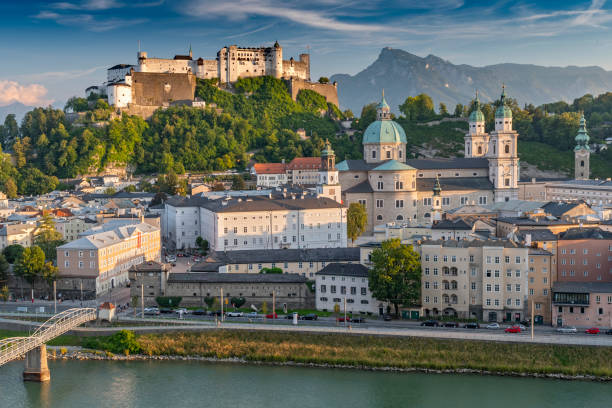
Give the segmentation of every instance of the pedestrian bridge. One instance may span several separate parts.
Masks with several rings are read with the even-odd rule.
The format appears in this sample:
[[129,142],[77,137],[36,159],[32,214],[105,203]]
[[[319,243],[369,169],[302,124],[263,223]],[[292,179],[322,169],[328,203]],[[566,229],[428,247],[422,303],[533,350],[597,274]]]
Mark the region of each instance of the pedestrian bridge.
[[[34,360],[33,364],[44,365],[43,369],[48,377],[48,370],[46,366],[46,350],[44,347],[45,343],[88,321],[96,320],[97,313],[95,308],[71,308],[56,314],[41,325],[29,337],[14,337],[0,340],[0,366],[10,361],[18,358],[26,354],[26,369],[24,372],[24,379],[29,368],[36,368],[34,367],[28,367],[30,360]],[[29,356],[33,350],[39,353],[37,356]]]

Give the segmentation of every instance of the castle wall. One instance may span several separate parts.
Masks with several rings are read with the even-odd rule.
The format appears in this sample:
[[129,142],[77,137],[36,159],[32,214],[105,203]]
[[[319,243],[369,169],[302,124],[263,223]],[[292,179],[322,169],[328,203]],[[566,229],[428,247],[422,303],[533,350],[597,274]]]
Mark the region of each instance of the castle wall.
[[295,61],[293,58],[289,60],[284,60],[282,66],[282,78],[297,78],[309,81],[310,79],[309,54],[300,54],[299,61]]
[[162,73],[185,73],[192,72],[192,63],[196,61],[181,59],[176,60],[172,59],[151,58],[140,58],[137,71],[141,72]]
[[285,82],[287,82],[292,99],[295,101],[300,90],[304,89],[308,89],[316,92],[325,97],[326,101],[334,104],[339,107],[337,88],[337,84],[328,84],[312,83],[302,79],[292,78]]
[[185,74],[181,74],[134,72],[132,82],[132,103],[136,105],[151,106],[161,106],[177,100],[193,100],[196,85],[195,76],[190,73]]

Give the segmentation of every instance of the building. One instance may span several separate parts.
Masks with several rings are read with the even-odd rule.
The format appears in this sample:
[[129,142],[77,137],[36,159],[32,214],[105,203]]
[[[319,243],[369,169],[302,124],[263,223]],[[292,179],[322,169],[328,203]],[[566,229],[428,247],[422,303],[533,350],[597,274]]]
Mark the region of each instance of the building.
[[169,249],[194,248],[196,238],[200,236],[208,241],[212,251],[255,250],[289,248],[334,248],[347,246],[346,217],[347,208],[338,202],[326,197],[319,197],[304,192],[300,194],[281,193],[267,196],[230,197],[220,199],[212,199],[197,197],[186,198],[178,197],[170,198],[165,202],[164,225],[167,226],[164,238]]
[[435,223],[431,228],[431,240],[454,240],[473,239],[473,235],[475,228],[475,224],[461,218],[454,219],[448,219]]
[[62,234],[63,240],[69,242],[78,239],[79,235],[97,225],[96,221],[94,221],[88,218],[84,218],[70,217],[72,218],[62,219],[56,220],[55,224],[55,228],[58,232]]
[[286,169],[288,181],[290,184],[305,185],[316,185],[319,181],[319,172],[322,163],[320,157],[296,157],[287,164]]
[[191,267],[191,272],[247,273],[260,273],[263,268],[279,268],[285,273],[299,274],[313,280],[316,273],[331,263],[359,263],[359,248],[306,248],[304,249],[282,249],[221,251],[212,253],[199,263],[195,264]]
[[528,292],[528,298],[530,303],[527,307],[527,317],[530,318],[532,309],[531,301],[533,302],[534,318],[535,324],[544,324],[548,325],[552,324],[552,312],[551,308],[552,288],[553,279],[556,275],[556,265],[553,261],[555,256],[551,252],[536,248],[529,248]]
[[547,230],[555,234],[580,226],[584,228],[595,228],[599,226],[599,222],[588,222],[568,221],[547,217],[538,216],[530,215],[532,216],[514,217],[504,217],[496,218],[496,235],[500,238],[507,238],[515,234],[522,232],[527,232],[539,230]]
[[556,326],[574,326],[583,328],[590,327],[612,327],[612,283],[608,282],[556,282],[553,286],[553,321]]
[[333,311],[337,305],[343,314],[346,306],[346,312],[352,314],[382,314],[384,305],[373,298],[368,285],[368,268],[360,264],[351,264],[331,263],[326,266],[320,271],[316,273],[316,310]]
[[556,282],[612,282],[612,232],[605,231],[599,228],[573,228],[559,234],[557,246],[557,273]]
[[422,292],[421,299],[424,316],[456,316],[460,318],[473,318],[494,322],[523,320],[526,316],[528,280],[528,248],[520,247],[509,241],[459,241],[425,241],[420,245],[422,270]]
[[10,245],[17,244],[27,248],[33,244],[34,234],[37,228],[36,224],[6,224],[1,226],[0,227],[0,251]]
[[288,184],[288,176],[285,163],[255,163],[251,170],[251,174],[256,176],[256,185],[259,187],[273,188]]
[[160,261],[160,229],[145,223],[138,224],[115,226],[109,224],[99,227],[100,229],[57,248],[58,282],[58,291],[62,291],[69,296],[71,292],[80,290],[82,284],[91,295],[98,297],[110,291],[114,288],[126,285],[129,281],[128,271],[132,266],[140,264],[146,261]]
[[612,180],[608,178],[604,180],[592,179],[582,179],[561,181],[554,183],[546,184],[546,195],[550,200],[559,201],[582,201],[592,206],[607,206],[612,205]]
[[364,160],[345,160],[337,165],[346,205],[357,201],[365,206],[368,216],[367,232],[371,233],[376,225],[399,221],[409,221],[420,224],[433,222],[436,214],[464,205],[484,205],[497,201],[510,201],[518,198],[518,160],[517,151],[518,135],[512,128],[512,112],[505,102],[506,96],[504,89],[501,98],[501,104],[495,115],[495,131],[490,134],[484,133],[484,116],[480,110],[478,100],[469,120],[469,130],[465,137],[465,158],[437,159],[407,159],[407,139],[403,128],[391,119],[390,107],[383,96],[377,108],[377,120],[370,124],[363,134]]
[[272,312],[273,304],[277,314],[289,309],[306,309],[314,307],[314,295],[309,288],[305,277],[295,274],[239,274],[207,273],[170,273],[167,282],[166,296],[178,296],[182,298],[181,305],[205,307],[205,297],[213,297],[217,298],[216,307],[220,306],[222,290],[224,300],[227,299],[230,305],[232,297],[242,297],[246,299],[245,307],[253,305],[261,310],[263,303],[267,304],[268,314]]
[[575,139],[577,144],[574,150],[575,154],[575,180],[588,180],[590,173],[590,157],[589,136],[586,127],[586,121],[583,113],[580,119],[579,131]]
[[133,266],[129,268],[128,273],[130,284],[130,299],[138,298],[139,304],[131,305],[134,307],[140,307],[140,302],[144,296],[144,307],[157,306],[156,298],[160,296],[165,296],[167,288],[167,283],[171,268],[170,264],[157,262],[151,260]]

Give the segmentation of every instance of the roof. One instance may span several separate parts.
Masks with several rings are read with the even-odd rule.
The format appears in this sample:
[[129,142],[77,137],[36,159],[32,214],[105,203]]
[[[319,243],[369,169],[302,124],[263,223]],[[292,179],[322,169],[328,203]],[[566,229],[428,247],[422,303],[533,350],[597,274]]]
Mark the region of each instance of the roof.
[[286,164],[282,163],[255,163],[253,167],[256,174],[284,174],[286,169]]
[[407,143],[405,132],[401,125],[391,120],[378,120],[373,122],[368,126],[363,135],[363,144],[376,143]]
[[472,230],[473,224],[471,225],[463,219],[458,218],[451,220],[443,220],[433,225],[432,224],[432,229],[438,230],[442,230],[442,229],[446,230],[450,229],[457,230]]
[[607,179],[605,180],[590,179],[588,180],[559,180],[559,184],[551,184],[552,186],[561,185],[570,185],[578,187],[584,187],[588,186],[612,188],[612,181]]
[[576,293],[612,293],[612,282],[566,282],[558,281],[553,284],[553,292]]
[[612,240],[612,232],[605,231],[599,228],[571,228],[566,231],[559,234],[559,240],[571,240],[594,239],[599,239]]
[[290,163],[286,165],[286,168],[291,170],[304,169],[313,169],[318,170],[321,165],[321,157],[295,157]]
[[326,266],[320,271],[315,274],[318,275],[329,275],[338,276],[361,277],[368,277],[368,268],[361,264],[351,264],[335,263],[331,263]]
[[239,197],[219,199],[210,199],[203,197],[193,197],[189,198],[177,197],[172,197],[167,200],[165,204],[175,207],[200,207],[216,213],[229,212],[273,211],[284,211],[314,209],[321,209],[344,208],[344,206],[336,201],[326,197],[322,197],[295,195],[288,195],[285,197],[281,195],[271,197],[267,196],[250,196],[246,198]]
[[[352,247],[350,248],[321,248],[287,249],[249,250],[228,251],[224,252],[219,251],[211,254],[202,262],[193,265],[190,270],[200,272],[206,270],[217,271],[219,266],[230,264],[264,263],[303,262],[338,262],[343,261],[358,262],[360,258],[359,248]],[[215,263],[216,267],[210,266]]]
[[535,230],[521,231],[516,234],[519,239],[524,241],[527,235],[531,235],[532,242],[537,241],[556,241],[559,237],[548,229],[537,229]]
[[139,232],[150,233],[148,232],[159,231],[159,228],[153,226],[145,223],[138,224],[125,225],[109,230],[102,230],[102,232],[91,234],[65,244],[58,247],[58,251],[66,249],[99,249],[114,245],[121,242]]
[[348,159],[336,164],[336,168],[340,171],[367,171],[371,170],[379,164],[372,164],[366,163],[366,161],[362,159]]
[[426,159],[409,159],[405,162],[409,165],[418,169],[426,170],[435,169],[451,169],[482,168],[488,169],[489,165],[488,159],[484,158],[428,158]]
[[556,217],[560,217],[569,211],[585,203],[581,201],[577,201],[575,202],[550,202],[542,206],[542,209],[548,214],[552,215]]
[[529,255],[542,255],[551,256],[554,255],[550,252],[546,250],[539,248],[529,248]]
[[170,269],[170,264],[162,263],[154,261],[147,261],[140,264],[134,265],[130,268],[131,271],[140,272],[156,272],[165,271]]
[[405,164],[393,159],[394,160],[390,160],[386,161],[382,164],[374,168],[373,171],[397,171],[416,170],[415,168]]
[[543,206],[544,202],[523,200],[511,200],[505,201],[494,202],[485,206],[495,212],[506,211],[510,211],[514,212],[519,213],[531,212],[540,208]]
[[[475,190],[493,190],[493,185],[487,177],[458,177],[454,178],[438,178],[443,191],[452,191]],[[417,178],[416,182],[417,190],[420,191],[432,191],[437,179],[433,178]]]
[[345,190],[344,192],[345,194],[358,193],[371,193],[374,191],[370,184],[371,183],[367,180],[364,181],[352,187]]
[[35,229],[36,229],[36,226],[32,224],[8,224],[0,227],[0,236],[7,236],[12,235],[25,234],[29,233]]
[[192,272],[190,273],[171,273],[168,279],[168,283],[179,282],[215,283],[234,283],[257,284],[276,283],[274,284],[303,283],[307,283],[306,277],[296,274],[260,274],[238,273],[221,273],[199,272]]
[[535,219],[527,217],[500,217],[496,218],[497,223],[498,222],[506,223],[519,226],[539,226],[562,225],[573,225],[571,224],[579,225],[572,222],[562,220],[554,219],[552,220],[539,217]]

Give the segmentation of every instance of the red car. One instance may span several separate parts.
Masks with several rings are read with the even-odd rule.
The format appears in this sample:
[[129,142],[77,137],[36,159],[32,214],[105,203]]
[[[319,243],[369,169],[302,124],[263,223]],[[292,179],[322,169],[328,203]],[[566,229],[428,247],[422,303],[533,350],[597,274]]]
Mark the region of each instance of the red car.
[[509,327],[505,329],[505,332],[508,333],[520,333],[521,331],[521,330],[520,326],[515,325],[510,327]]
[[[345,317],[338,317],[337,320],[339,322],[345,322]],[[346,316],[348,317],[346,317],[346,322],[351,322],[351,317]]]
[[600,332],[600,330],[598,328],[594,327],[592,328],[590,328],[585,331],[586,334],[599,334]]
[[278,317],[276,313],[271,313],[264,316],[268,319],[277,319]]

